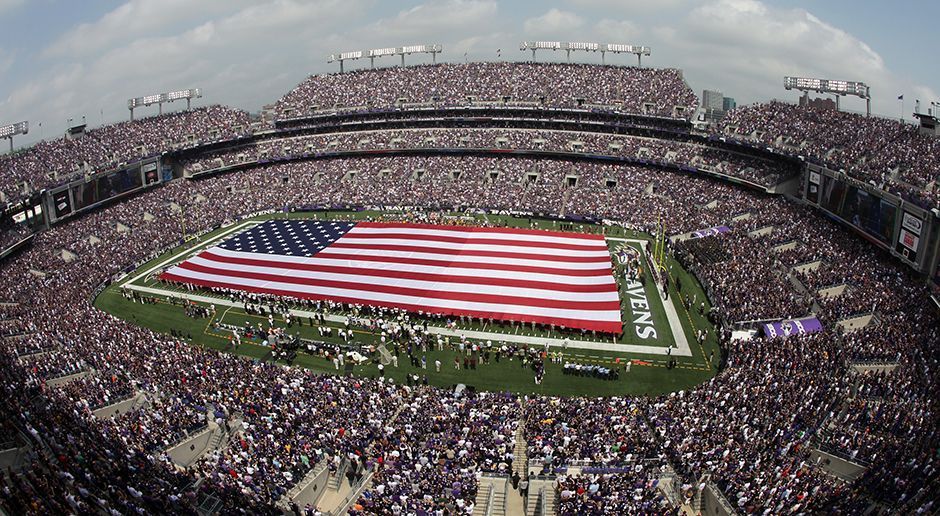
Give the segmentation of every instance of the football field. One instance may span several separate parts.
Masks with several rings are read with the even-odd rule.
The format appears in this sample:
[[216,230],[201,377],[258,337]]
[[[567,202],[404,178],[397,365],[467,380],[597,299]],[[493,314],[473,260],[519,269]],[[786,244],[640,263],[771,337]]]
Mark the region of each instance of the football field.
[[[621,372],[619,381],[561,374],[561,363],[546,362],[545,381],[535,386],[533,375],[517,362],[493,362],[468,371],[454,365],[458,352],[450,349],[422,351],[427,368],[412,367],[408,359],[399,360],[397,368],[387,367],[384,374],[402,382],[409,373],[427,377],[429,383],[445,386],[462,383],[481,389],[565,395],[653,394],[687,388],[712,376],[718,360],[714,333],[708,321],[695,310],[685,310],[673,283],[667,300],[649,275],[643,282],[627,280],[616,258],[626,249],[641,250],[649,236],[616,227],[565,224],[549,220],[463,213],[449,215],[466,220],[472,218],[509,227],[603,233],[612,255],[621,303],[622,335],[615,335],[583,331],[562,331],[532,324],[458,319],[451,328],[428,320],[428,332],[452,339],[511,346],[546,347],[551,354],[563,353],[559,360],[615,368]],[[323,221],[402,220],[400,212],[347,212],[271,213],[246,219],[193,238],[136,269],[104,290],[95,302],[98,307],[130,321],[164,333],[180,335],[194,344],[220,349],[230,349],[231,328],[268,322],[268,317],[246,313],[243,306],[206,290],[174,286],[156,278],[163,271],[270,219],[315,219]],[[339,336],[321,338],[316,327],[310,325],[311,312],[298,305],[291,309],[292,319],[288,332],[303,339],[339,342]],[[683,293],[700,303],[705,297],[695,279],[669,258],[666,272],[682,283]],[[320,356],[301,353],[292,364],[321,371],[336,372],[333,362]],[[258,341],[244,341],[236,353],[259,359],[270,359],[270,349]],[[181,299],[216,308],[211,317],[195,318],[185,315]],[[353,318],[351,327],[359,344],[379,343],[379,336]],[[338,311],[327,313],[325,325],[343,329],[351,315]],[[377,365],[366,363],[353,369],[356,374],[377,375]],[[142,304],[126,298],[123,293],[134,291],[157,302]],[[696,330],[707,331],[707,337],[701,345],[694,337]],[[668,359],[676,360],[676,368],[666,368]],[[286,321],[277,319],[275,326],[286,326]],[[644,274],[648,275],[648,262],[644,262]],[[440,372],[434,364],[441,362]]]

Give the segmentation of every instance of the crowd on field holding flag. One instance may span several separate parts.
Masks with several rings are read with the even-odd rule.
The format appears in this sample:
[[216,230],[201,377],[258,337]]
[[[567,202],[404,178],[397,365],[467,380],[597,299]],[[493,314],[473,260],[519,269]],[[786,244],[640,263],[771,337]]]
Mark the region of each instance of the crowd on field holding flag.
[[[272,164],[196,181],[177,181],[50,228],[27,249],[0,264],[0,405],[9,418],[0,423],[0,440],[30,442],[37,450],[21,473],[0,474],[0,505],[9,513],[192,513],[208,494],[220,499],[223,513],[277,513],[273,505],[319,463],[357,483],[371,474],[370,485],[352,507],[351,514],[472,514],[481,473],[508,473],[515,461],[513,439],[521,424],[529,458],[554,475],[562,513],[671,513],[655,483],[666,464],[691,484],[707,473],[731,504],[744,513],[861,512],[873,501],[898,512],[934,512],[940,493],[937,350],[940,326],[918,278],[814,211],[706,179],[635,166],[579,164],[577,186],[564,186],[571,162],[519,158],[406,156]],[[204,230],[259,210],[338,204],[378,207],[479,208],[598,217],[650,232],[662,221],[671,235],[727,223],[731,231],[679,248],[680,256],[707,288],[718,319],[729,322],[803,316],[816,304],[825,330],[814,335],[722,343],[726,366],[712,379],[693,389],[647,398],[561,398],[454,392],[372,378],[323,375],[202,348],[106,314],[90,305],[97,288],[125,268],[153,257],[182,241],[179,206],[188,232]],[[659,97],[653,109],[664,115],[675,105],[694,106],[696,100],[675,71],[548,65],[490,64],[421,67],[311,78],[278,102],[279,112],[345,104],[389,108],[402,96],[419,101],[430,94],[459,105],[476,84],[517,85],[505,95],[528,100],[554,91],[551,102],[570,104],[586,83],[603,99]],[[852,166],[849,172],[936,205],[936,194],[918,189],[936,179],[935,165],[921,161],[936,150],[900,124],[771,103],[735,111],[725,123],[742,137],[774,138]],[[248,124],[245,113],[216,107],[101,128],[69,144],[59,139],[0,160],[0,191],[25,181],[40,189],[87,164],[91,170],[160,150],[166,139],[211,139],[220,126],[235,137]],[[227,442],[185,469],[173,465],[165,450],[210,426],[229,429]],[[849,484],[827,475],[809,452],[816,447],[869,467]],[[876,313],[876,322],[853,334],[841,331],[840,319]],[[585,462],[623,470],[567,476],[565,467]],[[780,271],[818,260],[820,267],[793,272],[807,290],[798,293]],[[131,408],[100,419],[92,412],[137,397]],[[817,288],[846,284],[843,296],[822,299]],[[857,373],[859,363],[891,365],[878,373]],[[885,169],[899,167],[899,178],[885,177]],[[787,251],[774,250],[795,240],[798,245]],[[616,90],[624,85],[638,90],[628,95]],[[388,78],[377,90],[372,77]],[[522,180],[535,169],[537,181]],[[747,233],[774,226],[760,236]]]

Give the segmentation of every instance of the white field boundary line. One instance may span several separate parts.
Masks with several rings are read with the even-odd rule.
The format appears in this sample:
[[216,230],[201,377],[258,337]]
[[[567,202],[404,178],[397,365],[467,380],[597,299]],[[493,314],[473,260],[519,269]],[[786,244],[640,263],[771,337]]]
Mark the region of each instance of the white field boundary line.
[[246,226],[259,224],[264,221],[248,220],[236,225],[214,237],[198,245],[191,247],[185,249],[158,264],[153,266],[129,280],[123,282],[118,286],[128,286],[143,277],[146,277],[154,271],[164,266],[177,260],[181,257],[192,252],[202,248],[207,247],[220,240],[232,232],[239,230]]
[[[663,302],[661,289],[657,286],[657,292],[659,293],[660,303],[664,308],[677,350],[672,353],[677,356],[692,356],[690,347],[679,317],[675,307],[676,298],[672,297],[671,302]],[[640,244],[641,246],[647,241],[634,239],[612,238],[606,238],[606,240]],[[643,252],[641,248],[640,252]]]

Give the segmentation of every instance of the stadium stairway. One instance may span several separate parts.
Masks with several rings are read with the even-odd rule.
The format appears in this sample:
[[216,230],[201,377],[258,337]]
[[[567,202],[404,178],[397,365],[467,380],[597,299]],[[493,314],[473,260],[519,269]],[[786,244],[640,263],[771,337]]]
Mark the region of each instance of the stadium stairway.
[[554,479],[544,478],[531,478],[525,508],[525,514],[528,516],[552,516],[557,515],[558,495],[554,487]]
[[339,484],[337,490],[329,489],[325,490],[318,504],[318,508],[326,514],[337,516],[345,514],[349,507],[352,506],[363,492],[371,487],[373,472],[369,471],[357,485],[350,485],[348,478],[344,475],[337,475],[330,479],[331,485],[334,478],[339,478]]
[[341,466],[338,469],[336,473],[331,476],[326,487],[330,490],[334,491],[338,491],[342,486],[344,482],[345,477],[345,473],[347,466],[347,459],[344,459]]
[[[512,466],[513,473],[519,474],[519,478],[528,479],[529,475],[528,468],[527,443],[525,435],[526,419],[526,415],[523,413],[518,422],[514,437],[513,463]],[[526,500],[524,500],[518,490],[507,487],[505,495],[505,515],[512,516],[526,514]],[[530,494],[532,490],[530,486]]]
[[312,489],[308,489],[325,473],[328,468],[328,461],[321,460],[298,482],[276,502],[277,506],[287,513],[290,512],[290,503],[295,502],[299,507],[303,507],[309,504],[316,507],[320,498],[325,491],[314,486]]
[[525,436],[526,418],[524,414],[519,421],[514,436],[514,445],[512,471],[517,474],[522,478],[528,477],[527,442]]
[[572,191],[568,188],[566,188],[563,193],[561,202],[561,206],[559,207],[559,211],[560,217],[566,217],[566,208]]
[[506,508],[507,496],[510,489],[507,477],[498,477],[483,475],[480,479],[478,490],[474,504],[473,516],[505,516],[508,514]]

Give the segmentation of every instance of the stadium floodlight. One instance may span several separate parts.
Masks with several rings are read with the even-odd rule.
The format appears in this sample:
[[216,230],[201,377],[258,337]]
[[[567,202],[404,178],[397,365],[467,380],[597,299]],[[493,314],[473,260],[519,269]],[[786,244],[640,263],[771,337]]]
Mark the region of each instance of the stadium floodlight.
[[352,60],[359,59],[364,56],[362,51],[354,51],[352,52],[345,52],[337,54],[331,54],[328,59],[327,63],[337,62],[337,60],[340,64],[340,71],[343,72],[343,62],[347,60]]
[[148,95],[136,98],[128,99],[127,104],[130,111],[130,120],[133,121],[134,117],[134,109],[138,107],[144,107],[156,104],[158,105],[159,112],[162,116],[162,104],[179,100],[186,100],[187,104],[187,111],[191,106],[191,99],[202,97],[201,89],[197,88],[192,88],[188,89],[164,93]]
[[[331,54],[328,59],[327,63],[339,62],[340,66],[340,73],[344,72],[344,62],[348,60],[355,60],[359,59],[363,57],[363,51],[352,51],[350,52],[344,52],[336,54]],[[378,56],[373,55],[368,57],[373,58]]]
[[602,63],[604,59],[604,55],[606,52],[615,53],[627,53],[636,55],[638,59],[638,67],[642,67],[642,56],[651,56],[651,51],[650,47],[638,45],[620,44],[606,44],[601,48],[602,58]]
[[871,106],[870,88],[865,83],[853,81],[800,77],[784,76],[784,87],[788,90],[794,89],[805,93],[812,92],[835,95],[837,110],[839,107],[839,99],[841,96],[852,95],[866,100],[867,110],[867,116],[870,116]]
[[184,99],[189,100],[193,98],[201,98],[201,90],[198,88],[193,88],[191,89],[183,90],[172,92],[166,94],[168,102]]
[[530,50],[532,53],[532,60],[535,61],[535,56],[536,50],[557,50],[561,48],[561,42],[535,41],[527,41],[520,44],[520,51]]
[[29,125],[27,121],[23,121],[12,124],[9,124],[4,126],[0,126],[0,139],[9,139],[10,149],[11,153],[13,150],[13,136],[21,134],[28,134]]
[[520,50],[524,51],[528,50],[532,52],[532,58],[534,62],[537,50],[565,50],[569,63],[571,51],[601,52],[602,58],[602,62],[606,62],[605,55],[607,52],[614,53],[629,53],[637,55],[638,59],[638,66],[642,66],[642,56],[650,56],[650,48],[645,46],[618,44],[610,44],[587,42],[560,42],[538,41],[528,41],[520,43]]
[[9,124],[4,126],[0,126],[0,139],[9,139],[9,149],[12,154],[14,147],[13,138],[15,135],[24,134],[24,135],[28,133],[28,121],[23,121],[12,124]]
[[15,135],[20,134],[28,134],[28,122],[26,121],[15,123],[4,126],[0,126],[0,138],[10,138]]
[[340,72],[344,73],[344,62],[348,60],[356,60],[364,58],[369,58],[371,67],[374,68],[374,58],[398,55],[401,55],[401,65],[404,66],[404,56],[416,53],[430,53],[432,56],[432,62],[436,63],[436,54],[442,53],[442,45],[438,44],[426,44],[424,45],[414,45],[398,47],[390,47],[360,51],[345,52],[337,54],[331,54],[328,58],[327,63],[339,62],[340,66]]
[[567,60],[569,63],[571,51],[589,51],[594,52],[598,51],[601,45],[599,43],[579,42],[561,42],[560,48],[566,50]]
[[422,45],[414,45],[399,47],[396,52],[401,56],[401,66],[404,66],[405,62],[404,59],[405,55],[408,55],[416,53],[430,53],[432,56],[432,63],[436,63],[436,54],[441,53],[442,49],[442,45],[438,44],[426,44]]

